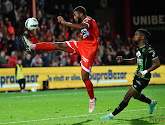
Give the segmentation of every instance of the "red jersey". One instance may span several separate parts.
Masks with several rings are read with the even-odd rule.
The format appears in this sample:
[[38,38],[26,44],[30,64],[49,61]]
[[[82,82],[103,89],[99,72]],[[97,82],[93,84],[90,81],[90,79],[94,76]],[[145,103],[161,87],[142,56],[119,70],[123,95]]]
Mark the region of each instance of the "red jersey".
[[94,19],[88,16],[81,22],[87,24],[88,26],[88,28],[84,28],[81,30],[81,34],[83,37],[83,42],[89,42],[86,44],[93,44],[97,43],[98,45],[99,31],[97,25],[97,24]]
[[81,31],[81,35],[83,36],[83,40],[81,41],[66,41],[67,47],[67,52],[79,55],[81,56],[81,64],[83,71],[88,72],[92,71],[91,70],[91,68],[95,60],[95,58],[98,52],[98,43],[99,33],[97,25],[95,21],[95,20],[88,16],[81,22],[87,24],[88,26],[87,28],[83,28]]

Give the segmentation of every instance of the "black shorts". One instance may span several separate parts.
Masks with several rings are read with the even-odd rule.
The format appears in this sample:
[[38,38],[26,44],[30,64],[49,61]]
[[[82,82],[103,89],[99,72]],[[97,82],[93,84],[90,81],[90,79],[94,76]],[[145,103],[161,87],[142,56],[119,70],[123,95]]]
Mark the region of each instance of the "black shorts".
[[18,83],[21,84],[25,84],[25,78],[18,80]]
[[141,92],[148,84],[150,80],[146,80],[141,78],[138,78],[136,74],[133,81],[133,86],[132,86],[134,89],[136,91],[140,93],[141,93]]

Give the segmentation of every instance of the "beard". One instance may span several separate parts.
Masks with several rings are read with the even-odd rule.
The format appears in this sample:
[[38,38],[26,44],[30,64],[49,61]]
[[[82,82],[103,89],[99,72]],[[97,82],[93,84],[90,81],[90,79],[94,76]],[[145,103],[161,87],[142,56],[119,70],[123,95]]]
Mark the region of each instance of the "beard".
[[82,19],[80,18],[79,17],[77,23],[80,24],[82,23]]

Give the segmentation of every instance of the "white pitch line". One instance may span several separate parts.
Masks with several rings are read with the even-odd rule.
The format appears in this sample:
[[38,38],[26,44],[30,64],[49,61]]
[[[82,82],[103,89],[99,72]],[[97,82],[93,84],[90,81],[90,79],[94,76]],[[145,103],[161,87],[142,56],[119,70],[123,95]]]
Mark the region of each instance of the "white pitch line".
[[[56,95],[54,96],[63,95],[61,96],[65,95],[69,95],[78,94],[83,94],[87,92],[80,92],[82,93],[79,92],[77,93],[72,93],[58,94],[53,94],[39,95],[32,95],[26,96],[22,96],[8,97],[11,98],[19,98],[32,97],[45,96]],[[101,92],[97,91],[94,93],[101,93],[114,92],[123,92],[127,90],[115,90],[113,91],[99,91]]]
[[[62,117],[52,118],[42,119],[34,120],[20,121],[12,122],[0,123],[1,124],[10,124],[23,123],[31,122],[42,121],[50,120],[61,119],[73,118],[80,117],[85,116],[83,117],[95,115],[105,114],[109,114],[107,113],[98,113],[96,114],[92,114],[80,115],[74,116]],[[140,109],[136,110],[132,110],[122,111],[123,112],[131,112],[138,111],[149,110],[147,109]],[[159,109],[162,108],[160,109],[164,108],[165,108],[165,107],[156,107],[158,108],[154,108],[156,109],[154,110]]]

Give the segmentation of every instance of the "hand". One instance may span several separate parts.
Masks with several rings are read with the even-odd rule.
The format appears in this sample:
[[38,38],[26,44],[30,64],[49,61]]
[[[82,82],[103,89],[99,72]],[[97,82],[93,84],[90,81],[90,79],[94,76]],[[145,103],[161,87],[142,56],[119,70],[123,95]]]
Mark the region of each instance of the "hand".
[[62,16],[58,16],[57,18],[59,23],[64,24],[66,22]]
[[143,71],[140,71],[137,76],[140,78],[142,76],[143,76],[149,72],[146,70]]
[[116,59],[118,63],[119,61],[119,63],[124,61],[124,58],[121,56],[117,56]]
[[138,79],[139,78],[143,75],[139,72],[138,74],[137,74]]

